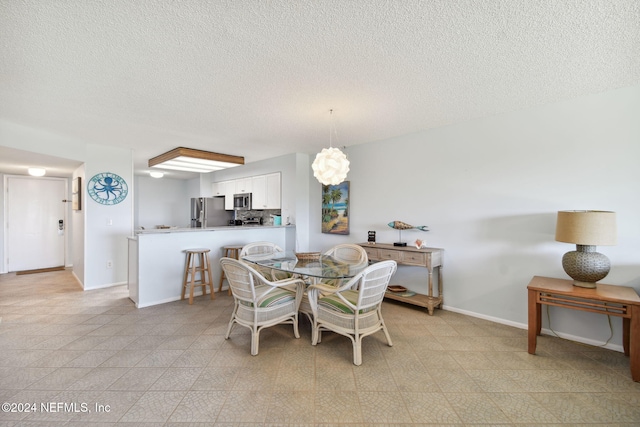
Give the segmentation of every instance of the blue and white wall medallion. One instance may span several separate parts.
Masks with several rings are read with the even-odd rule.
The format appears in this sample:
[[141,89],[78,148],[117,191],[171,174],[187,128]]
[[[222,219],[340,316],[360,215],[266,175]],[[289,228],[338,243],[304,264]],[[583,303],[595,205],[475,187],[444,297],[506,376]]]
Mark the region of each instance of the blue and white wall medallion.
[[104,205],[114,205],[123,201],[126,197],[128,193],[128,186],[124,179],[113,173],[105,172],[94,175],[88,182],[87,189],[90,197],[95,201]]

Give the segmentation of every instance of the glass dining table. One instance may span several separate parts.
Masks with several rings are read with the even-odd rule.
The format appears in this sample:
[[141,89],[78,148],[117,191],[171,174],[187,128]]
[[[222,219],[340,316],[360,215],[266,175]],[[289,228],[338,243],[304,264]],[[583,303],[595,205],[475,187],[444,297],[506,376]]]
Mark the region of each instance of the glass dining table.
[[242,257],[242,260],[261,267],[298,275],[304,279],[309,283],[313,283],[323,279],[348,279],[353,277],[359,273],[367,267],[369,263],[353,263],[327,255],[319,255],[310,259],[297,257],[295,252],[286,251],[288,252],[278,252],[266,254],[253,254]]

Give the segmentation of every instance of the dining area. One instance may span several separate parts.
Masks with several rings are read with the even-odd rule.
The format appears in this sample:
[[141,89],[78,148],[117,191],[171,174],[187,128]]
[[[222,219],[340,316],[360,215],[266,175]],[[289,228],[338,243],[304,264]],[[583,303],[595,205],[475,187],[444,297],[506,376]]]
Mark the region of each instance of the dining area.
[[300,315],[306,316],[311,324],[311,343],[314,347],[322,342],[322,332],[332,332],[350,338],[353,349],[353,365],[362,365],[362,341],[364,337],[382,331],[390,348],[393,344],[382,315],[382,301],[390,281],[397,268],[396,261],[390,260],[370,264],[366,252],[360,245],[344,244],[337,245],[324,252],[300,253],[285,251],[271,242],[263,241],[246,244],[239,253],[239,260],[223,256],[219,261],[234,301],[234,306],[224,339],[232,339],[232,331],[236,325],[251,329],[251,355],[258,355],[260,334],[263,329],[280,324],[292,324],[294,338],[300,338],[298,327]]

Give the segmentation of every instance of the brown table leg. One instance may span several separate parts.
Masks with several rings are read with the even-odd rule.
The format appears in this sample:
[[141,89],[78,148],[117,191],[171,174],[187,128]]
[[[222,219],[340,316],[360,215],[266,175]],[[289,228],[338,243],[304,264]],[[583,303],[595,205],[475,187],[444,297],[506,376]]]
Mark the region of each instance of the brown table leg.
[[631,305],[631,316],[629,328],[628,328],[626,337],[623,336],[623,341],[627,340],[629,352],[631,374],[633,381],[640,381],[640,305]]
[[541,306],[536,302],[537,292],[532,290],[528,290],[528,354],[535,354],[537,339],[537,335],[539,335],[541,328]]
[[625,356],[629,356],[630,333],[630,318],[624,318],[622,319],[623,323],[623,348]]

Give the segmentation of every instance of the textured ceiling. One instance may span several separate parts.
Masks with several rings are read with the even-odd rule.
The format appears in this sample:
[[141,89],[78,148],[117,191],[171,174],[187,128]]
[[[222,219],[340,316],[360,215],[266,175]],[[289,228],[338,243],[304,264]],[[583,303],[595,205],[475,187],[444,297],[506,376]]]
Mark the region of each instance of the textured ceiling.
[[548,1],[516,0],[422,1],[408,0],[262,1],[78,0],[74,1],[0,0],[0,118],[93,143],[135,148],[135,171],[145,171],[147,159],[179,146],[245,156],[246,163],[294,152],[314,153],[328,145],[331,108],[340,146],[358,144],[640,83],[640,2],[636,0],[574,0]]

